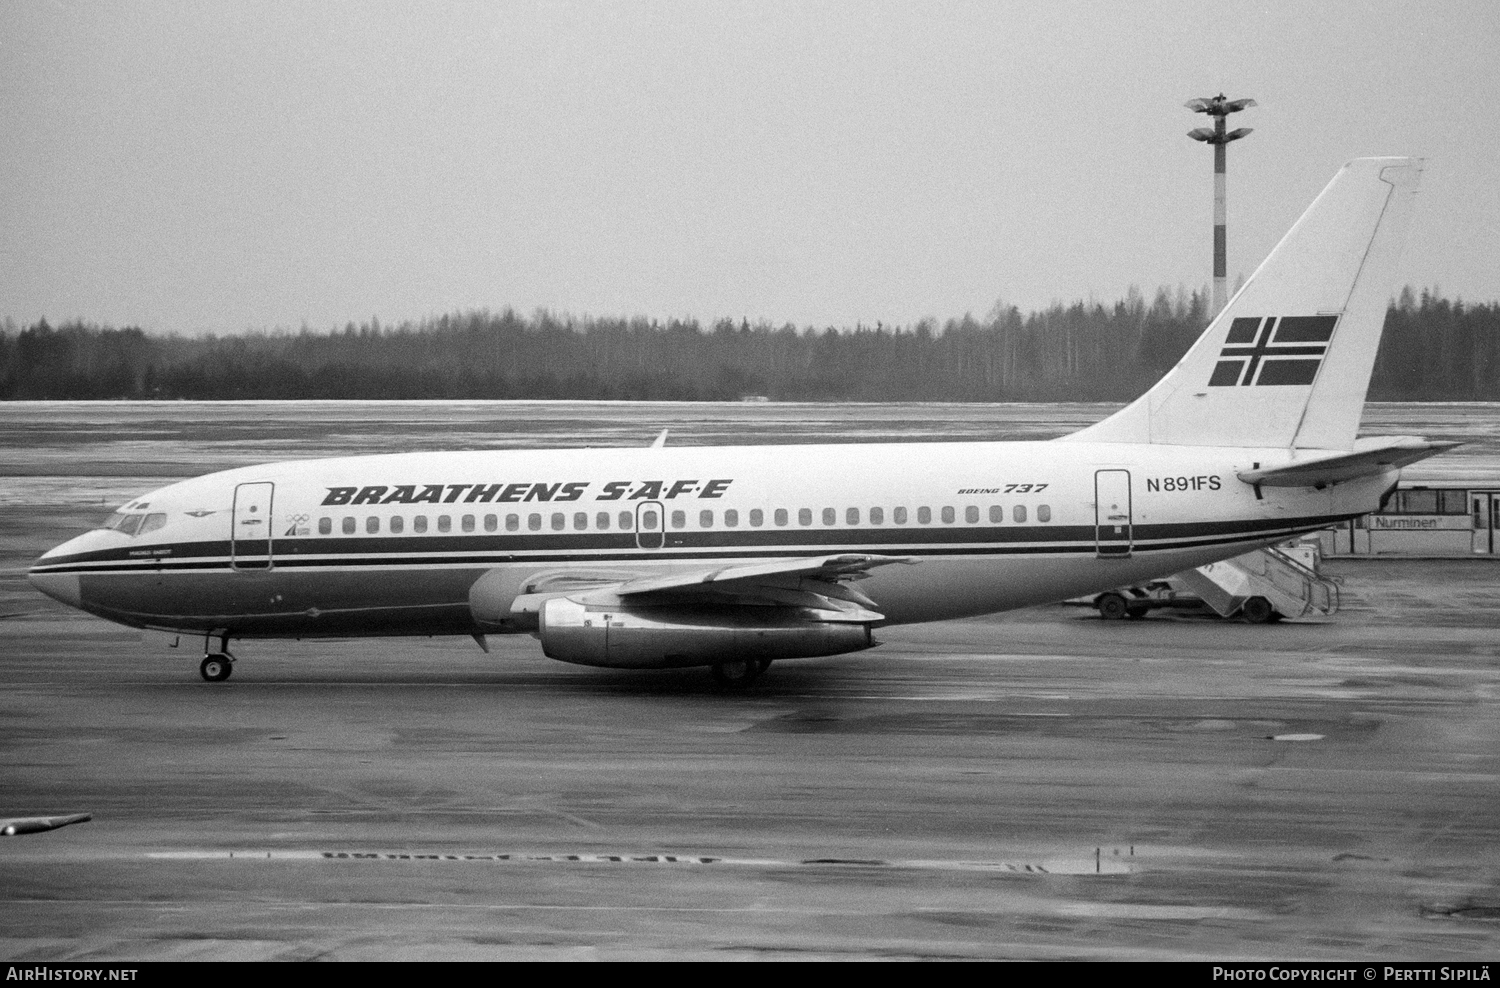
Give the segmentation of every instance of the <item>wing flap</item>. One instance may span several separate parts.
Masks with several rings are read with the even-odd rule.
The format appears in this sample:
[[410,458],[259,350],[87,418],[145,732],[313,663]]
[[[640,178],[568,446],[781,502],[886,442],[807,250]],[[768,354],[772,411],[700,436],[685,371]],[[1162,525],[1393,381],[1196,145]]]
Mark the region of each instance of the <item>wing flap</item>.
[[875,567],[898,563],[909,564],[917,562],[915,558],[861,554],[841,554],[819,557],[777,560],[760,563],[723,567],[716,569],[671,573],[631,580],[613,588],[611,592],[622,597],[650,593],[702,589],[720,592],[733,592],[729,584],[742,583],[751,584],[776,578],[795,577],[812,579],[833,583],[841,579],[857,578]]
[[1457,442],[1435,442],[1415,437],[1376,437],[1356,441],[1354,451],[1319,453],[1292,463],[1238,472],[1237,477],[1247,484],[1277,487],[1307,487],[1320,488],[1337,483],[1379,474],[1394,468],[1399,468],[1462,445]]
[[684,571],[640,578],[570,597],[591,606],[624,605],[650,602],[654,598],[749,607],[799,608],[814,614],[818,620],[839,623],[871,623],[885,619],[871,599],[844,581],[860,579],[875,567],[899,563],[916,563],[916,558],[859,554],[841,554],[818,557],[779,560],[705,570]]

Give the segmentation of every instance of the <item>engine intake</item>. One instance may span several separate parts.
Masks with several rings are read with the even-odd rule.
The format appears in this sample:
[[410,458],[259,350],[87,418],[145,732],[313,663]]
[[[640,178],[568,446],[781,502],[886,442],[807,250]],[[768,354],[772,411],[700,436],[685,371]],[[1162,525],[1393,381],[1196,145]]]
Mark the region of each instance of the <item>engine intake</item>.
[[764,660],[822,656],[863,650],[875,646],[868,624],[817,620],[808,609],[722,605],[690,606],[590,606],[568,598],[552,598],[540,607],[539,636],[546,656],[575,664],[621,668],[673,668],[716,664],[735,659]]

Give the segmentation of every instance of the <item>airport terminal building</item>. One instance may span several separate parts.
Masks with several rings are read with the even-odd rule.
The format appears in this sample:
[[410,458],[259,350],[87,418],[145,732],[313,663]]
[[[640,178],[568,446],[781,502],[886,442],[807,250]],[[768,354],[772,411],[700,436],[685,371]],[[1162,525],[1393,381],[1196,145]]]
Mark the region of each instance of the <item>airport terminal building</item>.
[[1419,477],[1404,480],[1380,511],[1366,515],[1320,533],[1321,549],[1324,556],[1368,556],[1391,555],[1426,556],[1500,556],[1500,477],[1484,477],[1461,481],[1426,479]]

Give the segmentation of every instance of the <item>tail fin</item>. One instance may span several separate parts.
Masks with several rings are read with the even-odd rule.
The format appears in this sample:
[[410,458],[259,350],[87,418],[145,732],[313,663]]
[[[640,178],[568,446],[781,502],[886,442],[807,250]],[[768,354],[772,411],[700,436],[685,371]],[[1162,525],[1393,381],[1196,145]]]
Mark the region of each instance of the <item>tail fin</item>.
[[1077,441],[1349,450],[1353,447],[1422,165],[1417,158],[1365,158],[1349,162],[1335,177],[1176,366],[1146,394],[1111,417],[1066,438]]

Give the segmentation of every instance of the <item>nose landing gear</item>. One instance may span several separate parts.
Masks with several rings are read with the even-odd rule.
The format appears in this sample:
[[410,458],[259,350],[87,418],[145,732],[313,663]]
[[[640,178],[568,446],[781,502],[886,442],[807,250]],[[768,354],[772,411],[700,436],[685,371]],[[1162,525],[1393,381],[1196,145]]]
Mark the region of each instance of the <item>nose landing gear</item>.
[[234,659],[227,648],[229,635],[220,635],[220,647],[218,652],[210,652],[208,642],[210,636],[205,636],[205,655],[200,665],[200,674],[204,680],[211,682],[221,682],[226,680],[232,675]]
[[200,673],[205,681],[216,682],[227,680],[233,671],[232,658],[227,654],[214,653],[206,655],[200,665]]

